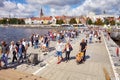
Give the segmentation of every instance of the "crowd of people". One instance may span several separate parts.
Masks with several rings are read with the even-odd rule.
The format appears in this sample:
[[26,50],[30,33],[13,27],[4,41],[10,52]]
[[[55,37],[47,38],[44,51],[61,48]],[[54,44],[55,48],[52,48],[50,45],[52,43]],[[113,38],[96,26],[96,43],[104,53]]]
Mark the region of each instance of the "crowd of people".
[[[50,41],[57,41],[56,48],[56,52],[58,59],[57,65],[58,64],[64,59],[62,55],[62,53],[65,53],[65,59],[67,63],[70,59],[70,54],[73,49],[71,42],[70,44],[72,38],[73,39],[74,39],[78,37],[79,33],[84,33],[86,36],[86,38],[81,41],[79,45],[80,45],[80,49],[79,50],[83,52],[84,52],[83,60],[82,60],[84,63],[85,59],[85,55],[87,47],[87,43],[91,43],[93,42],[93,38],[95,39],[94,41],[97,42],[101,42],[101,34],[99,30],[95,30],[93,29],[87,30],[83,29],[81,30],[69,30],[53,31],[48,31],[48,33],[44,35],[34,34],[33,33],[30,37],[30,40],[28,41],[25,39],[23,39],[17,42],[11,41],[10,45],[6,44],[6,42],[5,41],[1,41],[0,46],[0,67],[2,67],[2,62],[4,63],[4,67],[7,68],[8,62],[8,58],[9,54],[12,54],[13,58],[12,56],[12,63],[14,64],[15,61],[19,63],[21,63],[25,61],[23,60],[27,58],[26,57],[27,51],[29,46],[33,47],[35,49],[39,48],[43,51],[41,52],[49,52],[49,49]],[[65,42],[65,45],[63,45],[63,42]]]
[[5,41],[1,41],[0,48],[0,67],[2,67],[2,63],[1,62],[5,63],[4,64],[4,67],[7,68],[8,66],[8,58],[9,54],[12,54],[12,63],[16,62],[15,61],[15,60],[19,63],[23,62],[23,59],[27,58],[26,57],[26,56],[28,45],[25,41],[25,39],[22,40],[15,43],[14,41],[11,41],[10,45],[6,44],[6,42]]

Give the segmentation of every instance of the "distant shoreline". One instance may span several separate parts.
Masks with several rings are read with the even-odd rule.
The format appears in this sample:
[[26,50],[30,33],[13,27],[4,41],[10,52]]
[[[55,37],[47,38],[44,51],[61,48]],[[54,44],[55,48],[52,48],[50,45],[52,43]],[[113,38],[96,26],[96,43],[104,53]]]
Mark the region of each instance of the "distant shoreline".
[[21,28],[37,28],[50,29],[54,29],[59,27],[56,27],[53,25],[54,26],[50,25],[15,25],[9,24],[11,25],[0,25],[0,27],[8,27]]

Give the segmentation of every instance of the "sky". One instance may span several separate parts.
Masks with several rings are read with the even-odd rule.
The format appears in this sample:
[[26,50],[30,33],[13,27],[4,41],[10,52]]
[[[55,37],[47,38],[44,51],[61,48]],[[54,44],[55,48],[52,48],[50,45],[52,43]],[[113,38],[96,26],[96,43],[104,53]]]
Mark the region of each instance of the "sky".
[[45,16],[54,16],[58,15],[75,16],[86,15],[92,12],[96,14],[103,14],[104,11],[107,13],[105,14],[120,15],[120,0],[0,0],[0,17],[38,17],[40,13],[41,7],[43,10],[43,12]]

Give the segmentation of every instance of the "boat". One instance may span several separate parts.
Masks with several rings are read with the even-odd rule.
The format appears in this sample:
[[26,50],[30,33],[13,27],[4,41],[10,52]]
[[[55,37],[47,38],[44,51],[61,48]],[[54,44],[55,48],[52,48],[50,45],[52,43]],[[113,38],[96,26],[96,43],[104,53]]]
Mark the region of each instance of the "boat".
[[73,24],[73,27],[80,29],[87,29],[88,27],[83,24]]
[[74,29],[73,25],[69,24],[61,24],[61,27],[66,28],[72,30],[70,29]]

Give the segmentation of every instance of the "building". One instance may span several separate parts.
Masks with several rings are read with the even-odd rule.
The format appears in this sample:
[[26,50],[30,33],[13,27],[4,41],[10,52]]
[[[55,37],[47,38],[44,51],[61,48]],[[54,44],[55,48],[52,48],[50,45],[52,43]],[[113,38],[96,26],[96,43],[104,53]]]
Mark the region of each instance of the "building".
[[32,24],[32,22],[31,18],[26,18],[25,20],[24,18],[25,24]]
[[117,15],[104,14],[96,15],[95,13],[91,12],[85,17],[89,17],[94,23],[97,19],[101,18],[99,19],[104,20],[104,18],[108,18],[110,20],[114,20],[112,19],[116,20],[114,19],[120,17]]
[[116,22],[120,24],[120,18],[119,16],[116,20]]
[[37,17],[29,18],[25,19],[25,23],[28,24],[56,24],[56,18],[52,16],[48,16],[44,17],[45,16],[38,18],[40,17]]

